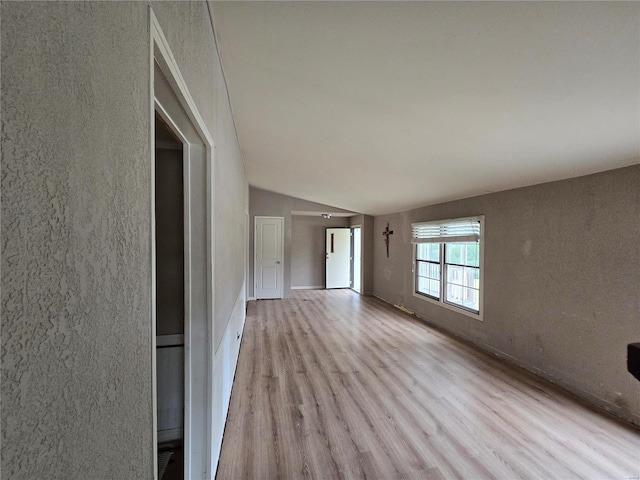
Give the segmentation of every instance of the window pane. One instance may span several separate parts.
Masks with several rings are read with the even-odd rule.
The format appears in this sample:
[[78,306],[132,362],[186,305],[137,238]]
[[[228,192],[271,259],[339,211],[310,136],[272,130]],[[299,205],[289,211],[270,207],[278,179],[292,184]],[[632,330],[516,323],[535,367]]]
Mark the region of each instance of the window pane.
[[423,261],[417,261],[416,288],[416,292],[426,294],[440,299],[440,264]]
[[440,279],[440,265],[438,264],[430,263],[429,266],[429,277],[438,280]]
[[464,244],[466,252],[466,258],[465,265],[479,267],[479,243],[474,242],[470,243]]
[[438,298],[440,297],[440,282],[436,280],[430,280],[429,283],[431,295]]
[[479,267],[479,244],[476,242],[471,242],[469,243],[458,243],[446,244],[445,248],[446,252],[445,258],[447,263],[452,263],[461,265],[465,265]]
[[474,311],[479,311],[479,290],[452,284],[447,284],[446,293],[446,301],[455,304],[459,305]]
[[425,278],[419,278],[418,281],[419,286],[417,291],[420,293],[424,293],[431,296],[436,298],[440,298],[440,282],[436,280],[432,280]]
[[438,280],[440,277],[440,265],[435,263],[428,262],[422,261],[417,261],[417,276],[422,277],[427,277],[432,278]]
[[446,269],[447,277],[447,282],[456,284],[463,285],[464,275],[463,276],[464,271],[464,267],[448,265]]
[[445,259],[446,263],[462,264],[462,257],[461,250],[462,244],[445,244],[446,254]]
[[421,277],[418,277],[417,282],[417,292],[425,294],[432,296],[436,298],[440,298],[440,285],[439,281]]
[[423,262],[417,262],[418,269],[418,273],[417,271],[418,276],[424,277],[428,276],[428,273],[430,264]]
[[479,288],[480,284],[480,275],[479,268],[471,267],[464,267],[452,265],[447,265],[446,272],[447,270],[447,283],[450,283],[466,287]]
[[464,280],[463,285],[475,288],[479,288],[480,283],[479,274],[479,269],[471,267],[464,267]]
[[427,278],[419,277],[417,279],[417,291],[421,293],[426,293],[426,292],[428,288],[428,284],[429,280]]
[[433,243],[429,244],[425,244],[427,247],[427,260],[439,263],[440,261],[440,244],[438,243]]
[[431,261],[439,263],[440,259],[440,248],[438,243],[427,243],[423,244],[416,244],[416,260],[422,260]]

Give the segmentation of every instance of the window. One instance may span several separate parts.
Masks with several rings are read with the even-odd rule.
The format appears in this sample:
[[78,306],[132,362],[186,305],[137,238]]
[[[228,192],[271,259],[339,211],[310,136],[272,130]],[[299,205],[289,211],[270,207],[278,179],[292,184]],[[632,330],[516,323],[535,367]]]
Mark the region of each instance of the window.
[[412,223],[412,241],[415,245],[414,291],[416,296],[481,319],[482,294],[482,241],[484,216],[432,222]]
[[441,290],[440,284],[441,260],[440,244],[420,244],[416,245],[416,291],[434,298],[439,299]]

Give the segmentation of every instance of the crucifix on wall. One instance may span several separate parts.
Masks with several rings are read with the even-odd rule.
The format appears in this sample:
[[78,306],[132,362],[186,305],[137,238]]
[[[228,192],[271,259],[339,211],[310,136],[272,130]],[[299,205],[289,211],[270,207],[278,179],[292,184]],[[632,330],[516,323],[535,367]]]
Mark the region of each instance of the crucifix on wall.
[[382,235],[385,237],[384,240],[386,247],[387,258],[389,258],[389,236],[393,234],[394,232],[389,230],[389,222],[388,224],[387,222],[385,231],[382,232]]

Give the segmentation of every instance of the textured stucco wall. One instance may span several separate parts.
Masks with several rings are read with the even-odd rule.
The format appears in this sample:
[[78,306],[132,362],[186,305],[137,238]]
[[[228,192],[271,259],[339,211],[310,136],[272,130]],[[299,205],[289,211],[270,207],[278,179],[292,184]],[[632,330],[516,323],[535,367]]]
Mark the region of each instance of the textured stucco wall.
[[339,227],[349,227],[349,217],[334,217],[327,219],[317,216],[294,216],[292,218],[291,253],[291,287],[325,287],[325,274],[326,260],[325,256],[326,228]]
[[171,46],[174,56],[198,108],[214,139],[214,216],[215,254],[214,343],[217,350],[232,313],[238,295],[244,287],[246,250],[245,241],[247,223],[245,208],[248,188],[241,153],[238,144],[225,84],[215,45],[208,9],[204,2],[179,1],[175,2],[158,1],[152,3],[153,10]]
[[[151,297],[150,240],[151,188],[151,152],[149,146],[149,39],[147,2],[2,2],[2,476],[14,479],[152,478]],[[246,268],[247,208],[248,188],[205,2],[155,2],[151,3],[191,94],[214,140],[215,316],[217,339],[221,336],[243,291]],[[227,358],[215,375],[232,380],[234,363]],[[224,418],[215,418],[217,424],[222,432]],[[229,400],[215,398],[222,406]]]
[[150,242],[149,57],[146,3],[3,2],[1,7],[2,55],[2,477],[16,479],[150,478],[152,473],[152,445],[150,285]]
[[[559,384],[590,401],[630,421],[640,424],[640,384],[626,371],[626,344],[640,341],[640,257],[638,250],[640,227],[640,165],[598,174],[487,195],[375,218],[375,231],[381,233],[388,221],[394,233],[390,241],[390,258],[386,258],[383,238],[376,235],[374,249],[374,294],[392,303],[406,306],[427,320],[486,348]],[[412,296],[412,248],[410,242],[410,224],[414,222],[478,215],[485,214],[484,318],[482,322]]]
[[284,217],[284,281],[283,298],[291,297],[291,252],[292,232],[291,211],[327,212],[344,213],[344,210],[329,206],[256,188],[249,187],[249,209],[250,217],[249,240],[249,280],[248,297],[254,297],[254,236],[255,216],[269,216]]
[[215,345],[219,346],[234,308],[234,303],[237,297],[246,286],[246,264],[248,253],[246,246],[246,238],[248,226],[248,218],[246,213],[248,209],[248,187],[242,158],[236,135],[225,85],[222,79],[222,71],[216,57],[217,115],[214,136],[216,142],[214,179],[215,183],[215,226],[215,247],[216,251],[215,264],[216,268],[215,285]]

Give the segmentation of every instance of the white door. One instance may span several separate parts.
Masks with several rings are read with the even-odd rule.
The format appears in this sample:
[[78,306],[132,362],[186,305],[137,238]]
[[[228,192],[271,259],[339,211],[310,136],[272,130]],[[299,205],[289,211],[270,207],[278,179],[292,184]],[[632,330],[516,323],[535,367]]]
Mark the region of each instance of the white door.
[[255,257],[254,273],[255,279],[255,299],[261,299],[283,298],[283,262],[284,252],[283,233],[284,217],[267,217],[255,216],[255,239],[254,243]]
[[326,288],[350,288],[350,258],[351,228],[326,228]]

